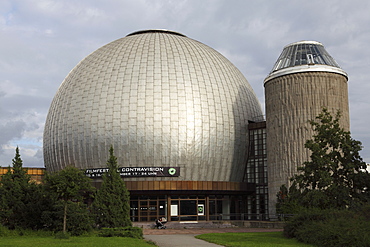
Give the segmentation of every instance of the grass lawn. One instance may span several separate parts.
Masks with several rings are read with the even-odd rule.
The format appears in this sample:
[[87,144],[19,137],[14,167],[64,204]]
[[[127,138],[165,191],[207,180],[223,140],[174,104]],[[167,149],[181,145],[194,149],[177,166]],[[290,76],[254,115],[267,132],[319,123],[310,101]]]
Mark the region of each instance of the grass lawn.
[[307,247],[312,245],[303,244],[299,242],[294,239],[288,239],[284,237],[282,232],[263,232],[261,233],[216,233],[202,234],[195,237],[197,238],[221,245],[229,247],[243,247],[247,246],[260,247],[268,247],[291,246],[298,246]]
[[[143,240],[131,238],[115,237],[105,237],[87,236],[71,237],[68,239],[56,239],[52,236],[48,235],[48,236],[27,235],[21,236],[16,236],[0,237],[0,247],[36,247],[40,246],[55,247],[63,246],[74,247],[98,247],[105,246],[114,247],[118,246],[133,247],[154,247],[155,245]],[[305,247],[309,247],[310,245],[300,243],[293,239],[288,239],[283,236],[282,232],[267,232],[265,233],[213,233],[198,235],[197,238],[214,243],[229,247],[251,246],[258,247],[300,246]]]
[[114,247],[118,246],[133,247],[152,247],[156,246],[149,243],[144,240],[130,238],[116,237],[95,237],[91,236],[87,237],[71,237],[68,239],[56,239],[53,237],[23,236],[19,236],[15,237],[0,237],[0,247],[37,247],[42,246],[53,247],[57,246],[80,247],[98,247],[105,246]]

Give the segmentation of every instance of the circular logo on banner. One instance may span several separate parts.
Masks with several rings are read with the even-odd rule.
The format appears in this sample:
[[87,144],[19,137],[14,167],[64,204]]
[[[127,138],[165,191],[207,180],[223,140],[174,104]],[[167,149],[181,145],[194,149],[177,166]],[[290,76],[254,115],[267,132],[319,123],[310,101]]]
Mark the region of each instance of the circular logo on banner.
[[169,167],[168,172],[170,175],[175,175],[176,173],[176,169],[174,168],[170,168]]

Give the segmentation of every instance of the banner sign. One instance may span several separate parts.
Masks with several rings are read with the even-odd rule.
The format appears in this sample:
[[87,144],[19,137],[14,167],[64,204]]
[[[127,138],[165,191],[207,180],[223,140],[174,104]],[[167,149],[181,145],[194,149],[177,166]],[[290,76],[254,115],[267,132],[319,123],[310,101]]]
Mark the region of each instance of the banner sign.
[[[180,176],[180,168],[178,167],[120,167],[122,168],[118,168],[118,174],[119,172],[121,177],[176,177]],[[94,168],[90,169],[87,169],[84,171],[85,175],[91,178],[101,178],[103,174],[109,171],[109,169],[107,168]]]

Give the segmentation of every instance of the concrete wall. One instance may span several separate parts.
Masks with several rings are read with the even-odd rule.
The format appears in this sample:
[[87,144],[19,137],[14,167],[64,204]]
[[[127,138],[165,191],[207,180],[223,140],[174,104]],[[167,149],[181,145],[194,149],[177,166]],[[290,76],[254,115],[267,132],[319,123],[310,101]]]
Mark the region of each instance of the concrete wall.
[[349,130],[349,114],[348,95],[347,78],[340,74],[325,72],[305,72],[290,74],[275,78],[265,83],[267,139],[268,183],[269,191],[269,211],[270,217],[275,215],[276,194],[279,190],[280,186],[284,184],[290,187],[289,180],[297,171],[297,166],[301,166],[304,162],[309,160],[310,153],[305,149],[304,144],[313,134],[312,128],[308,121],[314,119],[321,111],[324,106],[334,115],[339,110],[342,112],[341,125],[344,129]]

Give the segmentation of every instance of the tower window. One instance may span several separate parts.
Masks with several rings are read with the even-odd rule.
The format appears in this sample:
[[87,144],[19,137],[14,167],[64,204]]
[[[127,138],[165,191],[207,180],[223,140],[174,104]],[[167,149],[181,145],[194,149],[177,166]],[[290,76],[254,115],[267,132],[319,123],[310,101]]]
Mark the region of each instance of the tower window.
[[314,64],[315,64],[313,57],[313,55],[311,54],[307,54],[307,62],[309,65]]

